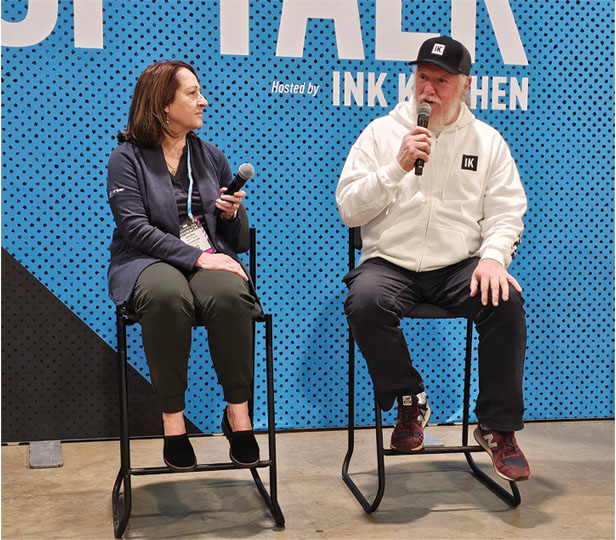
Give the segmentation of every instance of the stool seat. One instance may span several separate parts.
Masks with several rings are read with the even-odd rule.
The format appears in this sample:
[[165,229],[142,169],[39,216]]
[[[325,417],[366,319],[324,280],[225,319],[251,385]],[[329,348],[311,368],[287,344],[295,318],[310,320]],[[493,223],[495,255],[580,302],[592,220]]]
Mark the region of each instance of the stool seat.
[[[120,305],[116,307],[117,315],[123,316],[125,319],[125,324],[128,326],[139,323],[139,316],[131,307],[128,303]],[[202,327],[206,324],[198,317],[192,327]],[[255,322],[265,322],[265,314],[261,313],[258,317],[255,318]]]
[[433,304],[425,303],[419,303],[404,317],[408,318],[419,319],[442,319],[465,318],[450,311]]

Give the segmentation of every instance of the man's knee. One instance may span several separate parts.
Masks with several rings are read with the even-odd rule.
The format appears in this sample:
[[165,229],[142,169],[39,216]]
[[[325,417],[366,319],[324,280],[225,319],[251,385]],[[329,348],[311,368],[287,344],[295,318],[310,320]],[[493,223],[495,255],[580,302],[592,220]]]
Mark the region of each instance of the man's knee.
[[374,325],[375,322],[381,320],[385,317],[394,313],[385,306],[385,300],[382,294],[378,291],[372,288],[353,286],[349,291],[344,305],[344,309],[348,322],[353,326]]
[[510,286],[509,297],[507,301],[502,301],[499,303],[499,307],[503,306],[503,310],[507,316],[520,318],[525,319],[524,300],[522,294]]
[[518,334],[522,337],[525,336],[526,330],[524,303],[523,296],[516,290],[510,287],[509,297],[507,301],[501,300],[496,308],[490,304],[480,310],[479,315],[475,322],[476,322],[478,329],[485,328],[489,328],[500,329],[512,336]]

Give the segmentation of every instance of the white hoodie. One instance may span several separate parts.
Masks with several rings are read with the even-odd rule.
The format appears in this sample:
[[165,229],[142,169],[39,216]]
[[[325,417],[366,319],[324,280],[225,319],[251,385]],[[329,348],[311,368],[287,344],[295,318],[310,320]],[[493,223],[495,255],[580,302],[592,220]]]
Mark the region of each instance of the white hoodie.
[[433,133],[430,156],[421,177],[403,170],[396,159],[403,136],[415,126],[417,114],[413,102],[399,103],[391,113],[370,123],[353,146],[345,163],[336,191],[336,199],[343,222],[350,227],[361,227],[363,245],[360,263],[370,258],[380,257],[409,270],[426,271],[438,269],[475,256],[494,259],[507,267],[523,230],[522,217],[527,207],[526,197],[515,164],[505,141],[496,130],[477,119],[463,103],[457,122],[444,128],[437,139]]

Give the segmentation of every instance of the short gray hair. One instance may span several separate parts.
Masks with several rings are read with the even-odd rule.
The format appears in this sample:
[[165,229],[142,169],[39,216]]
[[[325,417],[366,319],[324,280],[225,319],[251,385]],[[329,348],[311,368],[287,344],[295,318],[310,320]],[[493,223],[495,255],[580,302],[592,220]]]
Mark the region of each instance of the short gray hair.
[[[460,74],[458,76],[459,84],[459,88],[460,94],[466,85],[471,76],[468,75]],[[470,85],[469,88],[461,97],[460,101],[464,103],[468,106],[470,106]]]

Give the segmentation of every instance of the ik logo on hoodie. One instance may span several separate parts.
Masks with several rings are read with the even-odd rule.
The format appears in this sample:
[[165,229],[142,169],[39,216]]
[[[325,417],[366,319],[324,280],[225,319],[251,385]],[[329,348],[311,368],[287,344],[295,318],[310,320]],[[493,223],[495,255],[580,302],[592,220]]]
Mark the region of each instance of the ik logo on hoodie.
[[462,164],[461,169],[466,170],[477,171],[477,166],[478,156],[464,155],[462,157]]

